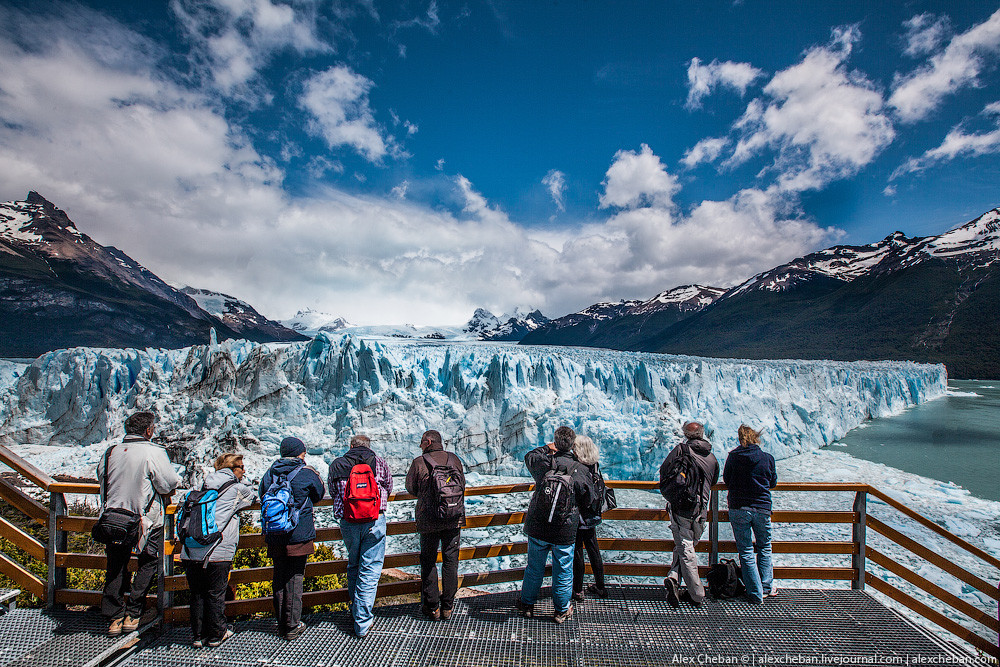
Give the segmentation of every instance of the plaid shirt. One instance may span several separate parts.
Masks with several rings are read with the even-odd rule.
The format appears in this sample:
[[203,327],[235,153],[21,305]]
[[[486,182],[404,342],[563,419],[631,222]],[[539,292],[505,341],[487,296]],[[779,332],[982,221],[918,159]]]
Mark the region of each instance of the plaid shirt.
[[[384,512],[387,508],[388,496],[392,493],[393,481],[390,469],[384,460],[376,455],[373,473],[380,490],[380,512]],[[336,479],[337,486],[335,494],[331,488],[330,490],[333,500],[334,518],[340,520],[343,515],[343,500],[348,481],[347,477]]]

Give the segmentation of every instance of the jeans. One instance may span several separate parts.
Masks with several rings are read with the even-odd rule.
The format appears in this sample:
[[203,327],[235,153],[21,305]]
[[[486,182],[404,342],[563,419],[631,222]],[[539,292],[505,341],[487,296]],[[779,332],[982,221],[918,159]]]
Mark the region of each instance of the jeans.
[[[420,557],[422,588],[421,596],[424,607],[428,609],[453,609],[458,587],[458,566],[461,528],[455,528],[434,532],[420,533],[421,553]],[[440,543],[442,559],[441,590],[440,595],[438,589],[437,556]]]
[[670,517],[671,521],[670,525],[674,542],[673,558],[668,578],[672,579],[679,584],[682,579],[693,602],[699,602],[703,600],[705,595],[703,586],[698,570],[698,562],[695,546],[704,531],[705,523],[705,517],[699,516],[694,518],[681,516],[671,512]]
[[227,630],[225,611],[225,599],[228,586],[228,578],[232,561],[216,562],[206,562],[203,568],[202,561],[184,560],[183,562],[190,591],[190,624],[194,640],[202,639],[208,641],[221,639]]
[[578,528],[574,553],[573,574],[573,593],[583,593],[583,582],[585,573],[584,556],[585,548],[593,570],[596,587],[602,591],[605,587],[603,559],[597,541],[596,528]]
[[757,601],[762,601],[763,596],[768,594],[772,591],[773,576],[771,538],[771,522],[769,513],[750,509],[729,509],[729,516],[739,554],[743,580],[748,596]]
[[270,550],[273,562],[273,602],[279,635],[283,635],[297,627],[301,621],[304,572],[308,556],[289,556],[282,554],[277,550]]
[[366,635],[374,620],[372,610],[375,600],[385,554],[386,540],[386,517],[381,513],[377,520],[365,523],[352,523],[344,519],[340,520],[341,533],[348,552],[348,566],[347,570],[348,592],[354,622],[355,632],[358,636]]
[[545,542],[529,536],[528,541],[527,562],[520,597],[521,601],[526,604],[534,604],[537,600],[550,550],[552,554],[552,594],[554,607],[557,614],[565,612],[569,607],[572,593],[573,573],[574,544],[560,545]]
[[131,547],[106,547],[107,565],[102,601],[102,612],[105,617],[114,620],[127,616],[133,619],[139,619],[144,609],[146,596],[160,572],[163,543],[163,526],[150,531],[145,547],[138,557],[138,567],[134,577],[127,568],[132,555]]

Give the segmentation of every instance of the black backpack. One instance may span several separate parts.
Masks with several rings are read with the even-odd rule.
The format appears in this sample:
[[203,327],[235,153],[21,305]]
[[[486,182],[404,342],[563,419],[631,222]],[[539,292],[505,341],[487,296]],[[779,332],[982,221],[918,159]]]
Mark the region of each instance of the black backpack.
[[600,472],[599,465],[595,464],[591,471],[594,489],[594,496],[592,501],[591,510],[591,515],[601,515],[604,508],[607,491],[607,486]]
[[431,495],[435,503],[434,516],[440,520],[449,520],[461,518],[465,515],[464,504],[464,484],[461,472],[452,465],[450,456],[447,457],[445,465],[437,464],[426,454],[421,456],[428,468],[430,486],[432,491]]
[[543,523],[555,526],[561,526],[567,524],[571,519],[576,504],[574,482],[569,470],[554,467],[547,471],[540,482],[536,486],[533,499]]
[[661,493],[670,505],[670,511],[687,515],[697,513],[702,504],[702,491],[704,487],[705,475],[704,471],[695,459],[694,453],[686,442],[679,444],[680,452],[673,460],[668,468],[662,472],[659,486]]
[[707,576],[710,595],[717,599],[735,598],[745,593],[745,586],[741,577],[741,568],[734,559],[721,559],[718,563],[712,566]]

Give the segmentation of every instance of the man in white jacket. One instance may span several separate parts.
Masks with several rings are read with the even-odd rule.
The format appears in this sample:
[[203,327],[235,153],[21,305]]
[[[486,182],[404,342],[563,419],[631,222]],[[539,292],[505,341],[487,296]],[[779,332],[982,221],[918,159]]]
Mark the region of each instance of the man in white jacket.
[[[110,620],[109,635],[114,636],[138,629],[147,595],[161,566],[165,504],[182,481],[162,446],[150,442],[155,427],[155,415],[151,412],[136,412],[124,424],[126,434],[123,443],[111,446],[99,463],[97,472],[101,485],[101,495],[105,508],[120,508],[129,510],[142,516],[142,533],[138,544],[132,549],[126,546],[107,548],[107,567],[101,612]],[[138,557],[138,566],[134,579],[127,567],[134,550]]]

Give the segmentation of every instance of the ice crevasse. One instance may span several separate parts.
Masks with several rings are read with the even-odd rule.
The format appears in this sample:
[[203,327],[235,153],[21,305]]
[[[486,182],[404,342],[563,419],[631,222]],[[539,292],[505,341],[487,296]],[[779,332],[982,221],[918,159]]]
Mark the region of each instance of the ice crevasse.
[[889,415],[945,393],[947,377],[943,366],[901,362],[751,361],[621,352],[594,349],[374,340],[322,333],[310,342],[287,345],[230,341],[175,350],[77,348],[46,353],[0,388],[0,444],[81,446],[99,455],[98,443],[121,437],[124,417],[135,409],[152,409],[159,415],[158,436],[192,471],[219,452],[238,449],[259,465],[276,456],[279,441],[290,434],[305,440],[311,454],[329,460],[343,451],[353,433],[367,433],[395,470],[402,470],[419,450],[420,433],[436,428],[473,471],[494,474],[523,474],[523,453],[550,440],[556,427],[565,424],[593,438],[601,450],[602,468],[611,479],[653,479],[664,456],[677,441],[680,424],[692,418],[704,422],[719,459],[736,444],[736,430],[742,422],[764,430],[763,447],[780,459],[830,443],[869,418]]

